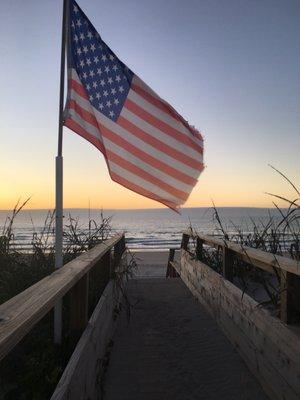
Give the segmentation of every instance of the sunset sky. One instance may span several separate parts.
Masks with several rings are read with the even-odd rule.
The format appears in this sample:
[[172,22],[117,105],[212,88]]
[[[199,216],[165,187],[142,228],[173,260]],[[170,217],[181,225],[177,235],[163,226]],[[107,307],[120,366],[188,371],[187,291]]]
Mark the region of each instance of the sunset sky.
[[[185,207],[210,206],[212,198],[218,206],[272,206],[272,199],[263,192],[270,192],[295,197],[290,188],[267,164],[271,164],[285,173],[300,187],[300,73],[300,2],[291,0],[188,0],[184,1],[170,0],[78,0],[79,4],[106,42],[123,61],[163,98],[172,104],[188,121],[202,132],[205,139],[205,168]],[[52,208],[54,204],[54,165],[57,146],[61,22],[62,14],[62,0],[12,0],[1,3],[0,118],[1,139],[0,146],[0,209],[11,209],[18,199],[32,196],[28,208]],[[158,203],[140,196],[111,181],[102,154],[86,141],[65,127],[64,132],[64,207],[144,208],[161,207]]]

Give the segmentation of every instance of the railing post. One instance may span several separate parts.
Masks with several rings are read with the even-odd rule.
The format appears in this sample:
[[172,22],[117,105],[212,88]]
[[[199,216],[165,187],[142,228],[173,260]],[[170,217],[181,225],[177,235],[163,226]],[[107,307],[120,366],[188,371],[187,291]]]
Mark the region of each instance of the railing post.
[[171,264],[174,260],[175,253],[175,249],[173,248],[172,247],[169,251],[168,263],[167,264],[166,278],[174,278],[179,277],[179,275],[176,270]]
[[281,286],[280,303],[280,319],[284,322],[288,324],[292,322],[300,322],[300,277],[283,270],[281,270],[280,273]]
[[202,240],[198,237],[197,236],[196,245],[196,259],[200,261],[203,261],[203,240]]
[[185,250],[188,250],[188,246],[190,235],[185,233],[183,233],[182,238],[181,244],[181,248]]
[[234,252],[224,245],[223,248],[223,277],[228,280],[231,281],[233,281],[233,260]]
[[89,277],[89,273],[87,273],[74,285],[70,292],[70,329],[73,337],[78,338],[86,327],[88,320],[88,297]]
[[120,240],[114,247],[114,253],[113,266],[114,272],[116,268],[117,268],[119,264],[126,247],[125,238],[125,236],[123,235]]

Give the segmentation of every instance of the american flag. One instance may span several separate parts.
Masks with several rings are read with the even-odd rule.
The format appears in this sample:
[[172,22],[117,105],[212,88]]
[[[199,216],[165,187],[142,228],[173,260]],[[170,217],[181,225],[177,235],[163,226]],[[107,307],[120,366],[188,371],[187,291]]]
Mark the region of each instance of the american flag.
[[111,178],[116,182],[137,193],[162,203],[175,210],[186,201],[197,181],[198,176],[203,169],[203,140],[201,134],[187,123],[167,102],[163,100],[123,63],[103,41],[91,23],[75,1],[70,1],[68,60],[68,95],[63,124],[89,141],[101,151],[105,158]]

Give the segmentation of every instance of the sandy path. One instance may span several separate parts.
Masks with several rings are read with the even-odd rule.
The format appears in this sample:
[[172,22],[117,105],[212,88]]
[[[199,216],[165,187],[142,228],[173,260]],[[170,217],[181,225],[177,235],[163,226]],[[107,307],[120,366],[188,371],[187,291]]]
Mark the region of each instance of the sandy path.
[[126,320],[125,313],[121,316],[119,325],[116,332],[108,370],[105,379],[105,400],[191,400],[195,399],[216,400],[241,400],[245,399],[258,400],[267,398],[263,393],[261,388],[238,354],[212,319],[193,297],[180,279],[156,279],[133,280],[129,282],[128,291],[131,301],[136,304],[132,311],[130,323]]

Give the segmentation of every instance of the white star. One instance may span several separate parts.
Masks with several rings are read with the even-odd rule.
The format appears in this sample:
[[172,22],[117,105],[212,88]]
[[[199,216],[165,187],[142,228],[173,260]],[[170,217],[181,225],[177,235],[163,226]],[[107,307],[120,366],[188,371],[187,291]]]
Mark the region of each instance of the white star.
[[96,49],[95,45],[93,43],[90,47],[92,52],[93,50],[93,53]]
[[107,59],[106,55],[104,53],[101,58],[102,61],[106,61]]
[[120,76],[118,74],[115,79],[117,82],[120,82],[121,80]]
[[92,88],[97,88],[98,86],[97,82],[95,81],[94,81],[92,86],[94,87]]
[[103,78],[100,82],[100,84],[102,87],[105,86],[105,81]]
[[97,74],[100,75],[102,74],[102,72],[101,68],[98,68],[97,70]]
[[88,50],[87,46],[85,46],[83,47],[83,51],[85,54],[89,51]]
[[100,103],[99,106],[100,110],[102,110],[104,108],[103,103]]
[[91,62],[90,58],[89,57],[86,61],[86,63],[89,67],[91,63]]
[[90,90],[90,85],[88,83],[86,86],[87,91],[88,90]]
[[108,73],[110,72],[110,69],[107,65],[105,68],[105,72]]
[[103,93],[103,94],[106,98],[108,95],[108,91],[106,89]]
[[99,100],[101,96],[99,92],[96,93],[96,98]]
[[114,104],[117,105],[119,104],[119,101],[116,97],[114,100]]
[[123,86],[120,86],[119,88],[119,92],[123,93],[124,91],[124,90]]
[[83,76],[84,79],[87,79],[87,73],[85,71],[82,76]]
[[107,101],[106,104],[107,107],[111,107],[111,102],[109,101]]
[[77,35],[75,34],[73,38],[76,43],[79,41],[77,40],[79,40]]
[[93,96],[91,95],[90,94],[89,98],[91,102],[94,100]]
[[77,6],[75,5],[74,4],[73,10],[75,13],[76,15],[78,12],[79,11]]
[[94,62],[97,64],[99,61],[99,59],[97,55],[95,58],[94,56]]
[[111,54],[110,53],[109,58],[112,62],[113,61],[115,57]]
[[90,77],[92,77],[93,78],[95,74],[93,70],[90,70],[90,74],[89,72]]
[[82,52],[80,47],[78,47],[77,50],[77,54],[80,55],[81,55]]
[[115,113],[112,111],[109,112],[110,117],[114,117]]
[[115,94],[116,92],[115,88],[112,88],[111,91],[112,94]]
[[82,32],[80,35],[80,40],[84,40],[85,38],[84,34]]
[[115,63],[112,69],[115,71],[118,69],[117,65]]
[[76,24],[78,27],[82,26],[81,20],[79,18],[76,22]]
[[113,80],[110,76],[108,79],[108,83],[111,84],[113,83]]
[[73,21],[72,20],[71,26],[74,30],[75,26],[75,25]]
[[83,68],[85,64],[83,60],[81,60],[80,63],[80,67]]
[[89,30],[87,35],[90,40],[93,36],[92,32],[90,31]]

